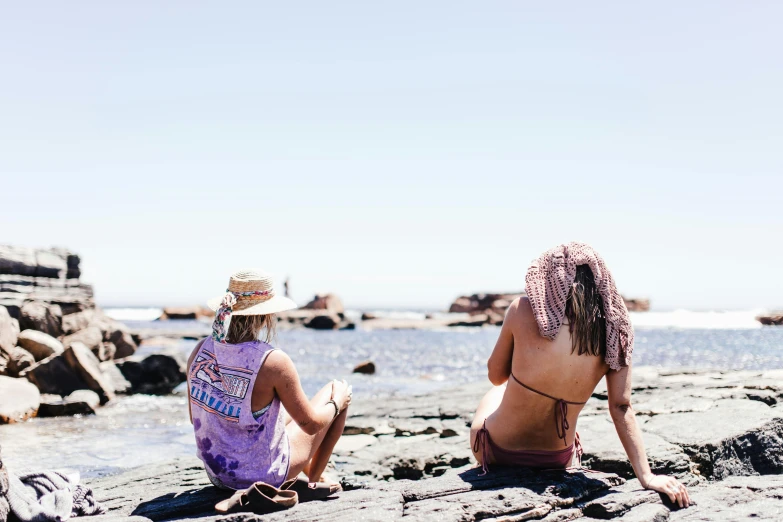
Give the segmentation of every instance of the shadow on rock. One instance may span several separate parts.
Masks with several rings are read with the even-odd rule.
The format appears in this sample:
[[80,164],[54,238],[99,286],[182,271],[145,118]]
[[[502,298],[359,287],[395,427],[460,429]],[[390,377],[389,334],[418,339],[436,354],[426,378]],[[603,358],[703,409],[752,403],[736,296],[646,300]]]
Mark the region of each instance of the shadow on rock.
[[188,490],[176,493],[170,493],[142,502],[132,511],[131,515],[146,517],[154,521],[164,520],[193,515],[203,515],[213,513],[215,504],[229,497],[231,493],[211,486]]

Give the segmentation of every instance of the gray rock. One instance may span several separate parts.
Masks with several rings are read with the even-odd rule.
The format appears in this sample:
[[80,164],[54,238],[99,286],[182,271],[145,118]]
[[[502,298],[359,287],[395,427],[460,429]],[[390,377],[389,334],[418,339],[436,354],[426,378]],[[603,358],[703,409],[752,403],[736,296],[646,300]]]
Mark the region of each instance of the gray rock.
[[91,350],[99,350],[103,341],[103,335],[99,328],[95,326],[89,326],[84,329],[63,338],[62,342],[66,348],[75,343],[81,343]]
[[774,520],[778,521],[783,520],[783,475],[772,476],[731,477],[723,481],[704,484],[689,489],[689,494],[694,504],[689,509],[671,511],[670,521],[716,521]]
[[61,396],[66,396],[75,391],[81,389],[87,389],[88,387],[84,381],[69,364],[63,354],[55,354],[39,362],[22,372],[19,376],[27,379],[36,386],[41,393],[48,394],[55,394]]
[[92,350],[94,354],[98,359],[98,360],[103,362],[113,360],[116,352],[116,347],[113,343],[109,342],[102,342],[97,349]]
[[27,329],[21,332],[18,337],[18,344],[23,348],[32,354],[36,362],[40,361],[52,355],[61,354],[64,350],[63,344],[58,340],[46,333],[39,331]]
[[95,409],[100,405],[100,399],[96,393],[90,390],[78,390],[64,398],[57,395],[42,395],[40,406],[38,412],[38,417],[47,417],[68,416],[80,414],[83,415],[90,415],[95,413]]
[[360,363],[353,369],[352,373],[370,374],[374,374],[376,370],[376,367],[373,361],[365,361]]
[[95,310],[91,309],[88,309],[63,316],[62,323],[63,332],[67,335],[71,335],[88,327],[95,317]]
[[23,421],[35,416],[40,404],[40,393],[34,385],[23,379],[0,376],[0,424],[6,424]]
[[115,345],[116,351],[114,358],[120,359],[128,357],[134,354],[137,349],[137,345],[129,332],[125,328],[125,327],[116,322],[115,329],[110,332],[108,341]]
[[141,361],[129,359],[116,363],[126,380],[131,383],[133,393],[162,394],[168,394],[177,386],[186,380],[185,368],[186,362],[180,353],[173,351],[165,354],[155,354],[148,356]]
[[108,361],[100,363],[99,367],[105,378],[117,394],[125,394],[131,392],[132,386],[125,378],[120,370],[113,361]]
[[336,329],[339,327],[341,320],[336,314],[323,314],[321,315],[317,315],[305,322],[304,326],[311,329],[322,330],[329,330]]
[[689,455],[703,475],[719,479],[732,475],[746,475],[776,473],[783,473],[783,411],[771,408],[762,402],[750,400],[718,400],[708,411],[689,413],[678,413],[654,416],[643,425],[644,431],[660,435],[664,439],[683,448]]
[[20,311],[19,323],[22,330],[33,330],[45,333],[53,337],[58,337],[63,335],[62,324],[62,310],[60,306],[56,304],[52,304],[40,301],[30,301],[23,304]]
[[[634,477],[633,470],[611,420],[607,415],[594,415],[580,418],[577,426],[584,449],[584,454],[582,460],[583,465],[591,468],[614,473],[627,478]],[[667,441],[659,435],[643,430],[642,434],[649,461],[654,473],[663,474],[680,474],[690,471],[693,465],[687,453],[680,447]]]
[[109,380],[102,373],[99,366],[100,362],[88,347],[79,342],[72,342],[68,348],[64,351],[63,356],[70,366],[86,385],[88,389],[95,391],[99,395],[102,405],[114,398],[114,391]]
[[0,306],[0,352],[7,352],[16,346],[19,332],[19,326],[18,321],[10,316],[7,309],[3,306]]
[[34,364],[35,362],[33,355],[24,349],[19,347],[15,347],[7,352],[7,374],[12,377],[17,377],[25,370]]

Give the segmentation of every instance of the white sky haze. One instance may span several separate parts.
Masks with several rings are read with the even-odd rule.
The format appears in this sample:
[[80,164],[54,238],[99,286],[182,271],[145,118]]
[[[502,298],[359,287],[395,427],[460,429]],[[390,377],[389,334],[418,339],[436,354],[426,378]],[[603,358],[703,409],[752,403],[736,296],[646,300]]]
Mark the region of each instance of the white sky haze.
[[650,297],[657,309],[783,308],[783,105],[782,4],[778,2],[405,2],[270,3],[120,2],[6,3],[0,18],[0,243],[67,247],[82,255],[84,280],[93,283],[101,305],[196,304],[222,292],[232,270],[257,266],[281,277],[289,274],[295,300],[304,302],[316,291],[337,291],[349,307],[446,308],[455,296],[478,291],[522,289],[528,263],[547,248],[571,239],[591,243],[606,259],[625,295]]

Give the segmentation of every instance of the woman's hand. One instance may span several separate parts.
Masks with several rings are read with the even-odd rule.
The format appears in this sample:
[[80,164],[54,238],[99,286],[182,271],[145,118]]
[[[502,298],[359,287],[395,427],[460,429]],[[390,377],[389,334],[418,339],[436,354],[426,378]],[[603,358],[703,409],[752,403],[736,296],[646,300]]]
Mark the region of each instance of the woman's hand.
[[667,495],[673,504],[677,504],[680,508],[688,507],[690,503],[690,499],[686,487],[674,478],[666,475],[653,475],[647,482],[645,487],[663,494]]
[[332,399],[334,399],[337,404],[340,411],[345,410],[351,402],[352,398],[352,390],[345,380],[340,381],[334,380],[332,384]]

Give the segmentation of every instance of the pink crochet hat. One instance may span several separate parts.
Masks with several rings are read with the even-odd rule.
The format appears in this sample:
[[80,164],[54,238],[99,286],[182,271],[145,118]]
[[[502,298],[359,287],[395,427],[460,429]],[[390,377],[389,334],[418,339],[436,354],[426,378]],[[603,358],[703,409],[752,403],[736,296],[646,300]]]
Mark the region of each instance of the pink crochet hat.
[[580,265],[588,265],[592,272],[596,286],[603,300],[606,329],[606,353],[605,360],[612,370],[618,370],[630,364],[634,338],[633,330],[626,306],[604,261],[590,246],[582,243],[572,242],[555,247],[547,251],[530,266],[526,275],[526,292],[530,302],[542,337],[553,340],[559,331],[565,314],[566,303],[570,289],[575,279],[576,267]]

